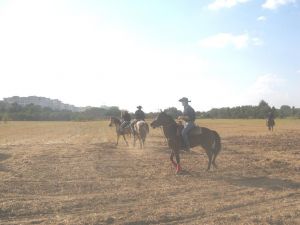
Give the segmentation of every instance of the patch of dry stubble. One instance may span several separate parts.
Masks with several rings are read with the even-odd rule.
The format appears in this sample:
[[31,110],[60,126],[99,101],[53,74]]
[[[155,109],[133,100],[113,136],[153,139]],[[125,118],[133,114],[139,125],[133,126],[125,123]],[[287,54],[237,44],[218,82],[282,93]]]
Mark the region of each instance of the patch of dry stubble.
[[145,149],[133,148],[131,142],[128,148],[121,138],[119,146],[115,146],[115,135],[114,128],[108,128],[108,121],[90,122],[11,122],[0,125],[0,212],[1,224],[152,224],[300,224],[300,178],[299,174],[300,162],[300,121],[278,121],[275,132],[268,132],[262,120],[199,120],[201,125],[217,130],[222,138],[223,148],[217,160],[220,169],[206,173],[207,158],[202,148],[194,148],[191,154],[182,153],[182,165],[186,171],[185,175],[176,176],[168,160],[170,151],[167,147],[160,129],[150,130]]

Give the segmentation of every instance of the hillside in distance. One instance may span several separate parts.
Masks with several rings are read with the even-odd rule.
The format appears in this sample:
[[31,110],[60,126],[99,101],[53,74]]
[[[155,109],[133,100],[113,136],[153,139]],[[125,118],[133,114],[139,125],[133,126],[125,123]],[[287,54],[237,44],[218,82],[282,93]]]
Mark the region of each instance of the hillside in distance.
[[31,104],[37,105],[43,107],[43,108],[47,107],[50,108],[54,110],[66,110],[74,112],[78,112],[86,110],[86,109],[90,107],[77,107],[73,105],[63,103],[63,102],[57,99],[52,99],[44,97],[35,96],[21,97],[17,96],[15,96],[11,97],[3,98],[3,101],[9,104],[17,103],[18,105],[25,106]]

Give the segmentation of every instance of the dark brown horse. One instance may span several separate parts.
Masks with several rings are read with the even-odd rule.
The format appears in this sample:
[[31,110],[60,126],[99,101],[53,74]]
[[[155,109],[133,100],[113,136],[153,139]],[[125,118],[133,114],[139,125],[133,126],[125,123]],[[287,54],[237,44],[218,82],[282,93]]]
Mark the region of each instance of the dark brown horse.
[[[164,134],[168,141],[168,145],[172,150],[170,157],[171,162],[176,168],[176,173],[179,173],[181,171],[179,150],[184,149],[184,144],[181,134],[180,130],[182,127],[182,125],[176,123],[172,117],[168,115],[164,112],[161,112],[157,117],[150,125],[154,128],[162,126]],[[211,164],[216,168],[217,168],[215,161],[217,156],[221,149],[221,141],[220,137],[217,132],[204,127],[200,127],[196,126],[197,127],[193,128],[189,134],[190,147],[202,146],[206,152],[209,160],[207,170],[210,170]],[[173,160],[174,154],[176,158],[176,164]]]
[[110,121],[109,126],[112,127],[114,125],[116,129],[117,139],[116,145],[118,145],[119,138],[122,134],[124,141],[125,141],[127,146],[128,146],[128,143],[126,139],[125,135],[129,134],[131,137],[132,131],[132,130],[130,126],[126,126],[125,128],[121,130],[120,128],[121,122],[118,118],[114,117],[110,117]]

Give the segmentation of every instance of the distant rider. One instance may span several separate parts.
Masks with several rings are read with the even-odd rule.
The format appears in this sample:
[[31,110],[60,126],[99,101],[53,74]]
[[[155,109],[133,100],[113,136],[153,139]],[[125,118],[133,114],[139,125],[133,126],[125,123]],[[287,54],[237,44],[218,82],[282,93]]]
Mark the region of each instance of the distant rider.
[[145,113],[141,110],[142,108],[143,107],[139,105],[138,107],[137,105],[137,109],[139,109],[135,111],[134,117],[135,117],[133,121],[131,123],[131,128],[134,134],[135,134],[135,132],[134,125],[139,121],[145,121]]
[[125,127],[129,125],[131,120],[131,117],[127,110],[124,110],[121,114],[122,122],[119,129],[121,131],[119,132],[124,132]]
[[270,111],[268,114],[268,120],[270,121],[274,120],[274,115],[273,111]]
[[267,118],[267,122],[266,120],[267,126],[271,125],[269,126],[274,126],[275,124],[275,120],[274,111],[273,110],[269,112]]
[[135,115],[135,120],[138,121],[142,120],[145,121],[145,113],[141,110],[142,108],[143,107],[139,105],[138,107],[137,105],[137,109],[139,110],[136,110]]

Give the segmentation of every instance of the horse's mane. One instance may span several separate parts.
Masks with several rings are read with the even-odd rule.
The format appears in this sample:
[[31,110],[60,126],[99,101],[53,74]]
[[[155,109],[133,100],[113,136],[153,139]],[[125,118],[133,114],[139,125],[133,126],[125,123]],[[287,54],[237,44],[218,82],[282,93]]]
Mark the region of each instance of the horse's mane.
[[161,112],[165,114],[168,119],[171,123],[178,124],[176,122],[171,115],[170,115],[165,112]]

